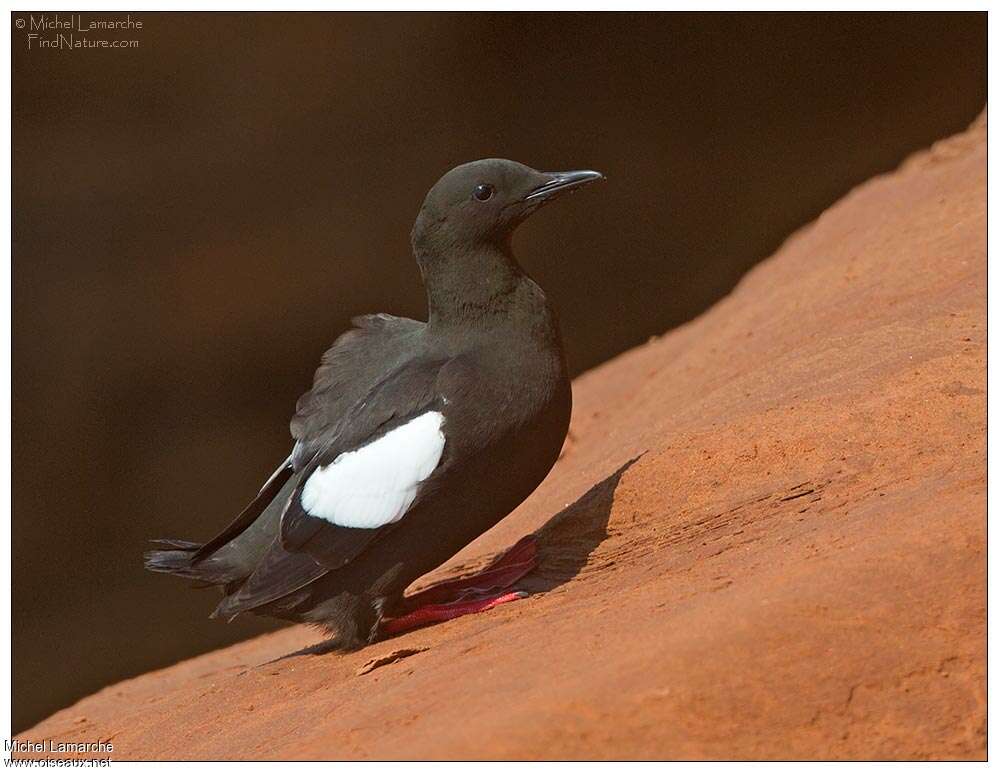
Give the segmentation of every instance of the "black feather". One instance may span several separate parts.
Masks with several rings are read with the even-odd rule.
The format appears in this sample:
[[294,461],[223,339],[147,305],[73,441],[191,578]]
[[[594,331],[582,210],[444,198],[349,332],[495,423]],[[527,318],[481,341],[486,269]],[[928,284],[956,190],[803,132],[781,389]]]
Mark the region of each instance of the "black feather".
[[295,592],[326,574],[328,570],[318,564],[308,555],[301,553],[289,553],[276,541],[264,556],[251,576],[241,585],[236,593],[225,597],[211,616],[231,621],[236,615],[270,603]]
[[175,549],[163,549],[148,551],[144,556],[144,564],[146,569],[153,572],[173,574],[195,581],[199,586],[222,585],[239,581],[242,577],[238,569],[228,562],[212,556],[204,560],[195,562],[194,557],[201,546],[197,543],[170,539],[166,540],[154,540],[153,544],[164,546],[173,546]]
[[293,474],[291,465],[287,462],[274,473],[256,497],[227,527],[197,550],[192,558],[193,563],[197,563],[243,533],[264,511],[285,484]]

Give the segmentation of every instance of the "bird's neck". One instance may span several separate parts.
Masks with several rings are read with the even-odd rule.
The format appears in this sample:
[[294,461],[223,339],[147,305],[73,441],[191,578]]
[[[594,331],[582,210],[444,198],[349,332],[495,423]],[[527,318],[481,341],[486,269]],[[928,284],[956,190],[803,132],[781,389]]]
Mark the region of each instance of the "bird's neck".
[[515,260],[508,244],[481,244],[462,249],[449,245],[447,249],[424,252],[418,248],[416,254],[426,288],[428,301],[428,322],[432,328],[458,327],[507,315],[521,283],[529,280]]

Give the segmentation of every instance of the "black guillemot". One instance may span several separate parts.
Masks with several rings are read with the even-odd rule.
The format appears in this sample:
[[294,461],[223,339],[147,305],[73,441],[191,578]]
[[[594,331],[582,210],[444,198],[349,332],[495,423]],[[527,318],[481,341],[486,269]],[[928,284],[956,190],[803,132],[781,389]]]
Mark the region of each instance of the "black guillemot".
[[243,612],[323,625],[331,632],[330,647],[355,650],[383,635],[489,608],[525,595],[510,588],[534,565],[534,542],[527,537],[479,575],[437,585],[415,596],[403,597],[407,585],[440,565],[511,512],[535,490],[555,463],[567,434],[571,410],[571,388],[556,315],[544,292],[522,269],[512,255],[511,237],[518,224],[559,194],[602,177],[597,171],[541,172],[510,160],[486,159],[461,165],[444,175],[428,193],[412,231],[412,245],[428,294],[428,322],[381,314],[359,317],[323,356],[311,390],[299,399],[291,425],[294,449],[241,514],[206,544],[162,539],[146,557],[146,567],[222,588],[224,595],[213,616],[230,619]]

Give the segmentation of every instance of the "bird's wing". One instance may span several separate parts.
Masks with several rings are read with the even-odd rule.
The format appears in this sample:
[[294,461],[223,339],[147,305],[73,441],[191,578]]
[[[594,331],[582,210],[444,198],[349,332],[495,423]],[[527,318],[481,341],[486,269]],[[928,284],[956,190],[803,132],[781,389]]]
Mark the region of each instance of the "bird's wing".
[[413,358],[386,375],[347,410],[339,421],[320,430],[321,437],[305,436],[299,440],[316,451],[306,463],[281,517],[280,534],[248,580],[219,606],[219,614],[226,617],[273,602],[294,593],[320,577],[353,561],[386,531],[394,527],[445,472],[444,395],[458,374],[466,371],[458,359]]
[[292,494],[282,518],[280,537],[285,550],[306,553],[331,570],[349,562],[385,529],[400,521],[417,499],[421,489],[439,468],[445,448],[442,378],[449,372],[450,359],[418,358],[407,362],[389,373],[349,409],[336,425],[324,430],[324,439],[310,438],[311,447],[319,449],[305,467],[298,486]]
[[[257,495],[231,523],[209,541],[192,552],[188,559],[191,565],[197,564],[243,534],[263,513],[295,472],[301,469],[303,458],[311,459],[317,451],[316,443],[321,443],[342,418],[347,408],[370,389],[380,374],[380,369],[400,361],[410,346],[411,336],[422,329],[424,323],[384,314],[359,317],[353,320],[354,328],[340,336],[326,353],[315,375],[313,388],[300,399],[291,426],[296,442],[293,453],[271,476]],[[267,550],[264,542],[257,550]]]

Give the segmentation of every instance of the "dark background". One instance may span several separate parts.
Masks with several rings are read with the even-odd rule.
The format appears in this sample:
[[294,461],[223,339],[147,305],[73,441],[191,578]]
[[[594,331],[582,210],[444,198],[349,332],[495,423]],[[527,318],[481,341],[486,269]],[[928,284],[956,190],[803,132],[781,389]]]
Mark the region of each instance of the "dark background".
[[139,38],[139,50],[30,51],[14,26],[13,409],[13,643],[15,732],[107,683],[246,637],[270,626],[252,619],[225,625],[206,619],[216,596],[140,569],[148,537],[207,538],[237,512],[289,449],[287,421],[321,354],[354,314],[383,311],[423,318],[423,293],[408,247],[409,228],[427,189],[448,168],[474,158],[503,155],[543,169],[591,167],[609,179],[546,210],[522,228],[516,244],[521,261],[557,302],[575,374],[692,317],[730,290],[745,271],[853,186],[972,121],[986,100],[986,15],[885,15],[139,14],[144,30],[102,36]]

